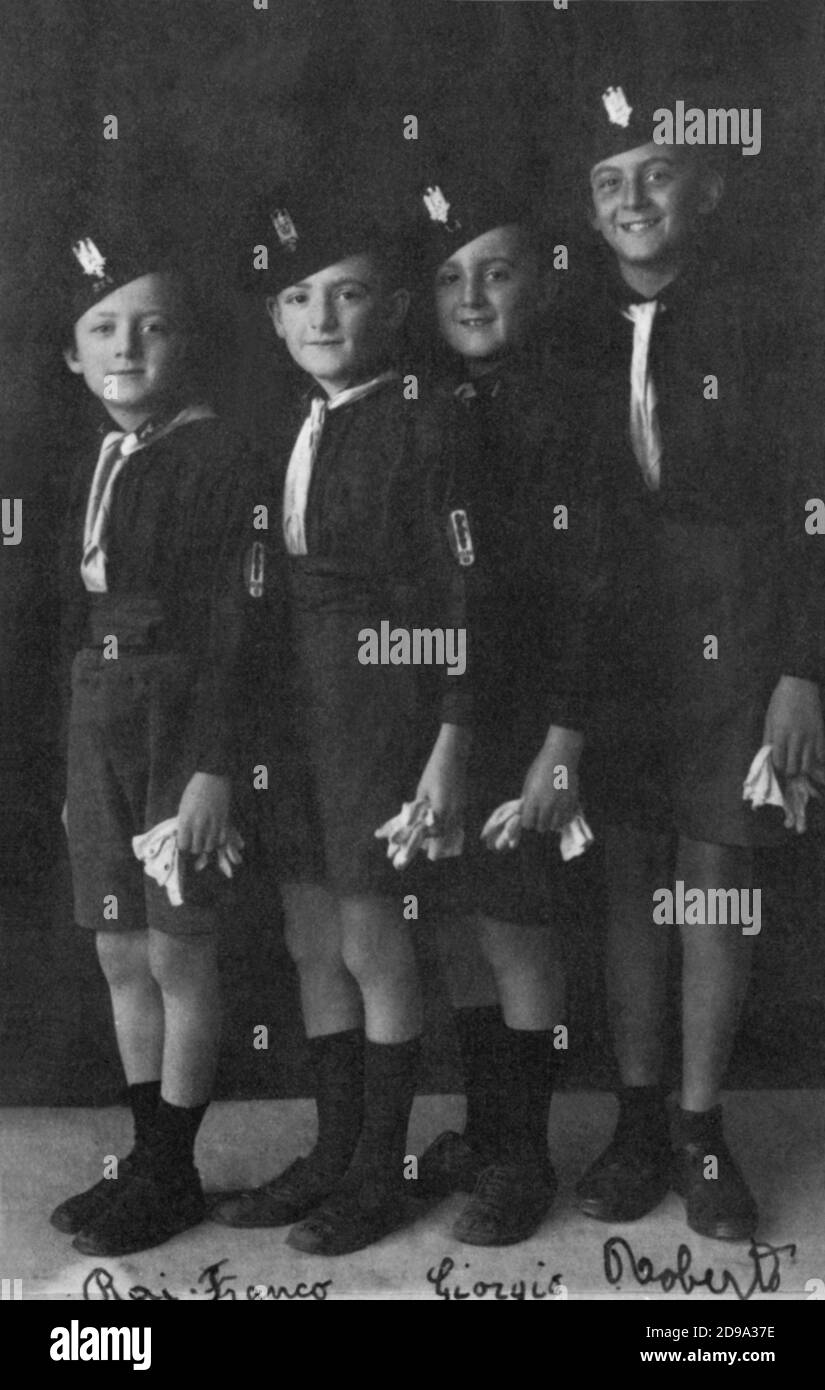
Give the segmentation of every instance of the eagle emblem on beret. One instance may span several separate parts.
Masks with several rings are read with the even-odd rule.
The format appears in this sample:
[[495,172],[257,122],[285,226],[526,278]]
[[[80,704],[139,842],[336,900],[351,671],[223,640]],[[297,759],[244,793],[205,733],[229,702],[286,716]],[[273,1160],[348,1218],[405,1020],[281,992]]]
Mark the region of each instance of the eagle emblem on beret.
[[423,194],[423,200],[432,221],[448,224],[450,204],[446,199],[441,189],[437,184],[426,188]]
[[106,258],[102,255],[95,243],[91,238],[86,237],[72,245],[72,250],[84,273],[101,281],[105,279]]
[[602,101],[611,124],[615,124],[627,128],[633,109],[628,103],[622,87],[618,87],[609,87],[602,95]]
[[286,250],[292,252],[296,251],[298,240],[298,233],[293,220],[286,208],[274,210],[271,215],[272,224],[282,247]]

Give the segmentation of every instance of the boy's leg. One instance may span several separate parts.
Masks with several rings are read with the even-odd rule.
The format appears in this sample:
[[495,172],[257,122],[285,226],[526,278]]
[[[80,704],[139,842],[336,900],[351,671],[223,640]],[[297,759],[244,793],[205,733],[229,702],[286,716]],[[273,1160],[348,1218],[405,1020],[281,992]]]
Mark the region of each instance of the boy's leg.
[[564,961],[556,931],[549,927],[531,927],[480,916],[478,926],[481,949],[493,973],[501,1003],[501,1015],[479,1039],[464,1038],[464,1051],[468,1060],[468,1092],[478,1091],[475,1108],[484,1116],[478,1132],[486,1162],[482,1164],[472,1198],[454,1227],[456,1238],[472,1244],[497,1245],[516,1243],[534,1233],[553,1201],[557,1184],[548,1159],[547,1132],[552,1091],[554,1029],[562,1022],[565,998]]
[[155,930],[149,930],[149,956],[151,968],[162,994],[166,1028],[164,1045],[161,1098],[169,1105],[181,1109],[205,1108],[211,1098],[219,1050],[221,1022],[221,1004],[217,957],[218,941],[216,932],[177,937]]
[[605,866],[608,896],[608,920],[606,962],[606,981],[611,1030],[622,1085],[628,1088],[658,1086],[663,1066],[668,930],[653,921],[653,892],[671,882],[666,839],[629,826],[607,827],[605,835]]
[[417,964],[410,930],[396,900],[375,895],[339,898],[343,956],[363,998],[365,1030],[363,1125],[353,1159],[340,1186],[288,1235],[288,1244],[311,1253],[342,1254],[367,1246],[397,1228],[405,1218],[404,1163],[409,1119],[416,1088],[422,1021],[422,1003]]
[[160,1093],[164,1038],[164,1020],[162,996],[149,968],[148,935],[146,929],[133,931],[99,931],[96,936],[97,954],[110,991],[117,1043],[126,1078],[135,1131],[134,1151],[118,1165],[117,1177],[102,1178],[89,1189],[60,1204],[52,1214],[51,1223],[65,1233],[76,1234],[91,1220],[106,1202],[121,1190],[117,1179],[128,1177],[136,1153],[145,1147],[154,1124]]
[[327,889],[315,884],[284,884],[281,889],[285,918],[285,938],[288,950],[298,972],[304,1026],[308,1039],[363,1029],[363,1012],[360,991],[344,962],[342,950],[342,932],[337,899]]
[[606,872],[608,895],[606,982],[609,1014],[621,1082],[618,1123],[612,1142],[577,1184],[578,1206],[587,1215],[604,1221],[635,1221],[659,1204],[668,1190],[670,1179],[670,1144],[665,1089],[661,1086],[664,1040],[668,928],[653,922],[653,891],[670,883],[667,838],[630,826],[608,826],[605,835]]
[[474,916],[446,917],[438,918],[436,925],[437,954],[450,1002],[454,1011],[492,1008],[500,1013],[496,979],[481,950],[477,921]]
[[497,1083],[500,1040],[503,1026],[496,979],[481,949],[476,917],[440,918],[436,930],[439,961],[451,1003],[459,1048],[466,1112],[463,1133],[450,1129],[439,1134],[420,1157],[416,1191],[427,1197],[445,1196],[457,1191],[472,1192],[479,1174],[495,1154],[494,1138],[498,1131],[491,1102]]
[[311,884],[290,884],[282,887],[286,943],[298,972],[309,1056],[313,1074],[318,1127],[316,1143],[311,1153],[294,1161],[287,1169],[255,1190],[228,1197],[213,1208],[211,1215],[223,1224],[248,1228],[292,1224],[314,1209],[346,1172],[360,1135],[363,1118],[363,1061],[364,1047],[361,994],[342,958],[340,917],[336,899],[322,886]]
[[214,931],[178,937],[150,928],[148,952],[150,969],[163,998],[165,1026],[161,1095],[152,1129],[140,1158],[140,1170],[116,1200],[85,1226],[73,1244],[84,1253],[100,1255],[125,1254],[157,1245],[200,1222],[207,1212],[194,1159],[195,1139],[212,1093],[220,1033],[220,1000],[217,961],[217,937]]
[[[726,922],[684,925],[681,930],[683,954],[682,995],[683,1027],[683,1079],[681,1108],[676,1118],[675,1133],[677,1189],[686,1200],[688,1225],[700,1234],[721,1239],[745,1239],[754,1233],[758,1218],[757,1207],[723,1140],[719,1091],[731,1053],[748,984],[752,954],[752,937],[743,933],[740,922]],[[684,882],[686,896],[690,889],[699,889],[705,896],[714,889],[739,893],[750,888],[752,879],[752,852],[746,849],[711,844],[680,837],[676,877]]]
[[149,934],[145,929],[134,931],[99,931],[96,936],[97,954],[111,994],[114,1024],[119,1052],[128,1085],[160,1081],[164,1046],[164,1018],[163,1001],[159,987],[151,972],[149,958]]

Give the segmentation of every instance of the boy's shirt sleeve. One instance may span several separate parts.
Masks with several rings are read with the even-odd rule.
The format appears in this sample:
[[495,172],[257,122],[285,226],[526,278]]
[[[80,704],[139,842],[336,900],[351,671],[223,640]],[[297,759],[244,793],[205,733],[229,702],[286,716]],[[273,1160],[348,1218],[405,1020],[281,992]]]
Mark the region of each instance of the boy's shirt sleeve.
[[471,672],[472,668],[472,642],[468,627],[464,573],[450,542],[450,481],[467,462],[468,439],[458,410],[452,402],[427,406],[427,415],[416,431],[416,447],[424,462],[424,484],[418,502],[420,531],[425,551],[425,571],[433,601],[432,625],[463,634],[465,669],[459,674],[451,674],[448,666],[439,667],[438,674],[440,723],[468,727],[472,722]]
[[778,611],[781,674],[818,682],[825,682],[825,542],[812,528],[810,504],[825,497],[825,395],[822,380],[823,326],[803,311],[793,316],[794,338],[777,357],[777,372],[782,374],[774,389],[781,447],[777,455],[775,515],[782,534],[779,550]]
[[597,477],[597,452],[589,429],[586,393],[590,383],[558,366],[548,379],[548,387],[558,404],[552,436],[548,441],[547,471],[535,498],[535,517],[530,527],[541,540],[536,566],[544,581],[535,598],[535,623],[536,697],[544,702],[548,724],[586,733],[590,717],[592,673],[603,620],[603,559],[600,550],[602,500]]
[[202,543],[212,558],[212,581],[208,602],[203,652],[198,667],[190,714],[189,745],[195,770],[217,776],[235,777],[239,770],[251,675],[254,618],[250,591],[249,556],[257,534],[252,528],[253,510],[256,503],[255,471],[247,455],[240,447],[226,461],[226,466],[199,506]]
[[80,575],[82,552],[83,523],[87,496],[92,476],[89,459],[80,460],[69,479],[58,551],[58,579],[60,594],[60,614],[57,659],[57,678],[60,708],[60,727],[59,746],[64,759],[68,748],[69,713],[71,700],[71,674],[74,657],[83,644],[89,610],[88,595]]

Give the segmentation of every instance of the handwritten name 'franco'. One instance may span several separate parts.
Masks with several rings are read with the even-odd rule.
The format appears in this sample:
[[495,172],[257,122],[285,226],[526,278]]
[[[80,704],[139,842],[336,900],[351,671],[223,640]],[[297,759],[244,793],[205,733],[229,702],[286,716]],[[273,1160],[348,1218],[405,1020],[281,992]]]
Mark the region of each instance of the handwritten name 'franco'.
[[162,1284],[156,1291],[145,1285],[137,1284],[121,1290],[117,1288],[113,1273],[104,1267],[93,1268],[83,1281],[82,1296],[85,1301],[179,1301],[183,1298],[202,1299],[209,1301],[282,1301],[325,1301],[334,1282],[330,1279],[310,1283],[302,1281],[293,1286],[264,1283],[253,1284],[240,1291],[232,1286],[239,1276],[222,1268],[229,1262],[223,1259],[202,1269],[188,1293],[173,1293]]

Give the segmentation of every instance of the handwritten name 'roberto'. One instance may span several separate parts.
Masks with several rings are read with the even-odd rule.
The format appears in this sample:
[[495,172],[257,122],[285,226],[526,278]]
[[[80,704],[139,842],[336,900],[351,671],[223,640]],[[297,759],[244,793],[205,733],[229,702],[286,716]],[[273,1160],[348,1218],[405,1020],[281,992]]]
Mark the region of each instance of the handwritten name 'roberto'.
[[775,1293],[781,1288],[781,1256],[787,1253],[792,1260],[796,1254],[796,1244],[775,1247],[768,1244],[751,1242],[747,1254],[753,1268],[749,1285],[742,1282],[728,1269],[716,1270],[708,1267],[701,1276],[692,1272],[693,1255],[689,1247],[683,1244],[678,1247],[675,1267],[657,1271],[649,1257],[635,1255],[628,1241],[619,1237],[611,1237],[603,1246],[604,1272],[608,1283],[617,1287],[626,1275],[640,1285],[658,1284],[666,1294],[677,1287],[688,1296],[701,1287],[716,1296],[732,1290],[740,1301],[748,1301],[756,1292]]

